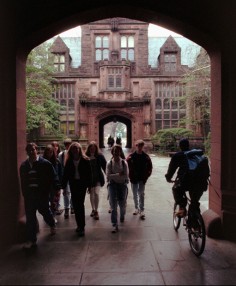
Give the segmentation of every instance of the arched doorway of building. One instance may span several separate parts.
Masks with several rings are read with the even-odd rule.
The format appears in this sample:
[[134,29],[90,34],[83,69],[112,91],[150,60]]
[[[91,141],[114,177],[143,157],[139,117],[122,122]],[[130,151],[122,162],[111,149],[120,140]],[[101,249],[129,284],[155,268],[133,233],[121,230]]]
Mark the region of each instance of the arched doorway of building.
[[104,127],[107,123],[114,122],[118,122],[122,123],[127,126],[126,127],[127,132],[126,139],[126,145],[123,147],[127,148],[131,148],[132,144],[132,124],[130,119],[126,117],[119,115],[110,115],[104,118],[99,121],[99,147],[101,148],[105,148],[104,139]]
[[120,144],[121,144],[122,147],[126,146],[127,138],[127,128],[125,124],[121,122],[117,121],[116,122],[112,121],[104,125],[104,145],[107,146],[108,146],[108,138],[113,138],[115,143]]

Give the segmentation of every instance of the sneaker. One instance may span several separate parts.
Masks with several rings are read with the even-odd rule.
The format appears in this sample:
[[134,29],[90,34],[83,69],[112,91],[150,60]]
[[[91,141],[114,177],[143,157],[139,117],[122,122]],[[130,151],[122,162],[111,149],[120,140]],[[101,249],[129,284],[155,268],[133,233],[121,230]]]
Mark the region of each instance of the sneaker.
[[56,228],[55,227],[51,227],[50,229],[50,233],[52,236],[56,234]]
[[125,222],[124,221],[124,217],[121,217],[120,220],[121,223]]
[[184,208],[178,208],[180,209],[176,212],[176,216],[180,217],[181,218],[185,216],[186,214],[186,209]]
[[72,207],[70,213],[73,214],[74,214],[74,209]]
[[99,220],[99,216],[97,211],[94,211],[94,217],[92,217],[96,220]]
[[117,233],[118,231],[118,225],[114,225],[112,228],[112,232],[111,230],[112,233]]
[[54,217],[55,224],[59,223],[58,222],[58,220]]
[[136,210],[133,212],[133,215],[138,215],[139,214],[139,210],[138,209],[134,209]]
[[25,249],[30,249],[38,247],[37,246],[36,242],[29,241],[25,243],[22,248]]
[[145,213],[142,211],[140,214],[140,219],[144,220],[145,218]]
[[90,215],[92,217],[93,217],[95,213],[95,209],[94,211],[93,209]]

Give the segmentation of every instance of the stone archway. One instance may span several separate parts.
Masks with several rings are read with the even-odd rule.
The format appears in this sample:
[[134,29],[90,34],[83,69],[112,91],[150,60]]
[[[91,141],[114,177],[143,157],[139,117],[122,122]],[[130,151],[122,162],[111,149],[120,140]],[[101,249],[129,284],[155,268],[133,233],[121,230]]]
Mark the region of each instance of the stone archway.
[[[0,108],[2,137],[1,168],[2,172],[0,176],[2,188],[1,197],[1,210],[3,215],[10,209],[14,211],[8,212],[8,220],[2,220],[0,225],[4,234],[1,238],[1,245],[8,244],[19,238],[18,225],[23,213],[21,203],[19,208],[19,193],[20,189],[18,171],[20,162],[25,159],[25,144],[26,140],[25,115],[25,64],[27,55],[31,49],[53,36],[67,29],[103,18],[120,16],[138,19],[172,29],[197,43],[205,48],[211,57],[212,91],[212,138],[211,142],[212,150],[211,158],[212,184],[209,197],[210,207],[221,216],[226,238],[236,239],[235,224],[236,213],[235,200],[235,178],[236,170],[234,166],[236,133],[232,132],[236,115],[234,108],[236,99],[234,82],[236,61],[232,57],[236,47],[235,18],[232,12],[235,8],[236,3],[214,3],[214,10],[211,1],[197,1],[194,6],[188,5],[188,1],[174,1],[170,6],[168,2],[150,0],[142,1],[121,1],[114,3],[106,0],[96,1],[91,5],[84,1],[72,1],[66,4],[66,10],[64,5],[58,5],[57,1],[51,0],[50,6],[40,3],[39,9],[35,9],[34,13],[29,13],[29,5],[25,2],[18,5],[18,2],[12,3],[10,10],[8,6],[1,7],[5,17],[1,17],[2,25],[2,51],[4,55],[1,59],[4,67],[1,71],[1,88],[2,92]],[[198,16],[202,15],[200,22]]]
[[99,146],[100,148],[104,148],[104,125],[115,120],[120,122],[126,125],[127,129],[127,142],[125,148],[131,148],[132,146],[132,123],[131,116],[127,113],[119,111],[115,111],[113,110],[112,112],[108,112],[104,113],[97,117],[97,119],[99,122]]

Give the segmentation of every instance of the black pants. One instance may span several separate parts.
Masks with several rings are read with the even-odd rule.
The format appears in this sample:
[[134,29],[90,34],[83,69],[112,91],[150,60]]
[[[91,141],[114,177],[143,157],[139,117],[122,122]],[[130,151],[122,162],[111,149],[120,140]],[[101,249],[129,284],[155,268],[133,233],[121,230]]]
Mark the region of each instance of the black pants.
[[37,240],[38,224],[37,215],[37,211],[42,215],[44,220],[49,227],[54,227],[55,223],[54,218],[49,206],[49,196],[47,195],[42,196],[42,195],[35,193],[31,193],[33,194],[28,194],[24,197],[25,209],[26,219],[26,223],[27,239],[32,242],[36,242]]
[[[172,189],[173,196],[175,201],[181,208],[185,208],[187,204],[187,199],[185,195],[186,190],[183,188],[179,182],[178,182],[176,183],[175,183]],[[192,188],[193,189],[189,189],[189,194],[191,201],[190,208],[193,209],[198,210],[200,206],[200,205],[199,201],[203,193],[203,191],[202,191],[197,188],[196,189]]]
[[77,222],[77,227],[82,230],[84,229],[85,225],[85,207],[84,205],[86,192],[87,186],[80,180],[74,180],[70,183],[71,197],[71,198],[75,214],[76,224]]

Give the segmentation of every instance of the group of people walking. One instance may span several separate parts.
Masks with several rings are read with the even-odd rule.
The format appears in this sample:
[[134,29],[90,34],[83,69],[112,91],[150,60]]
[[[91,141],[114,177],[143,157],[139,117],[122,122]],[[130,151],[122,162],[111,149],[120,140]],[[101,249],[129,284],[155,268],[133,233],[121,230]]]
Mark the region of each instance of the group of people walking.
[[[42,156],[38,155],[38,146],[34,143],[28,143],[26,147],[26,151],[28,158],[21,164],[20,169],[21,187],[25,205],[27,241],[23,248],[31,248],[37,246],[37,234],[38,230],[37,211],[42,215],[45,222],[50,228],[51,235],[56,234],[56,215],[61,214],[63,210],[60,207],[60,200],[61,190],[63,190],[64,204],[64,218],[68,219],[70,209],[72,214],[75,214],[75,218],[77,226],[76,231],[80,237],[85,235],[85,202],[86,192],[90,197],[90,201],[92,210],[90,216],[99,221],[99,196],[100,190],[107,181],[107,185],[109,204],[109,211],[111,215],[112,232],[115,233],[119,230],[118,225],[118,219],[122,224],[125,220],[128,190],[128,183],[130,182],[133,195],[134,207],[133,215],[139,215],[141,220],[145,220],[145,188],[147,180],[151,176],[153,167],[150,156],[143,150],[144,146],[144,141],[139,139],[136,143],[136,150],[132,152],[125,158],[121,145],[115,144],[111,149],[111,159],[107,162],[104,156],[97,146],[96,142],[90,142],[85,151],[79,143],[67,138],[64,142],[65,150],[60,152],[60,147],[58,142],[53,142],[46,147]],[[186,187],[186,177],[189,171],[188,161],[185,153],[190,151],[188,139],[184,139],[179,142],[180,151],[174,154],[170,161],[168,169],[165,177],[168,182],[172,182],[172,178],[177,170],[177,175],[173,189],[174,200],[180,207],[178,215],[184,217],[186,204],[185,192],[189,191],[191,202],[191,207],[199,209],[199,201],[204,191],[206,191],[208,186],[208,178],[210,173],[209,166],[207,166],[207,178],[198,178],[196,182],[192,182]]]
[[115,144],[111,150],[111,159],[107,162],[104,156],[94,141],[89,143],[85,152],[79,142],[74,142],[68,137],[64,142],[65,151],[61,151],[58,142],[53,142],[46,147],[42,156],[38,155],[38,146],[34,143],[27,143],[26,150],[28,157],[21,165],[20,170],[21,186],[25,204],[26,223],[27,235],[27,242],[23,248],[31,248],[37,246],[37,234],[38,230],[37,211],[42,215],[44,220],[50,227],[50,232],[53,236],[56,232],[56,216],[63,212],[60,205],[60,200],[61,190],[63,190],[64,206],[64,218],[68,219],[70,209],[72,214],[75,214],[75,218],[77,226],[76,231],[80,237],[85,235],[85,201],[86,191],[89,195],[92,209],[90,216],[99,221],[99,195],[101,187],[107,182],[108,196],[111,213],[112,233],[118,232],[118,206],[120,215],[120,222],[123,223],[125,219],[126,209],[126,203],[128,192],[128,183],[131,182],[131,188],[133,192],[134,205],[135,207],[133,214],[136,215],[140,214],[140,219],[145,219],[144,206],[144,197],[145,185],[152,172],[152,162],[148,154],[143,151],[144,144],[144,140],[138,140],[136,144],[136,150],[130,154],[125,158],[121,145]]

